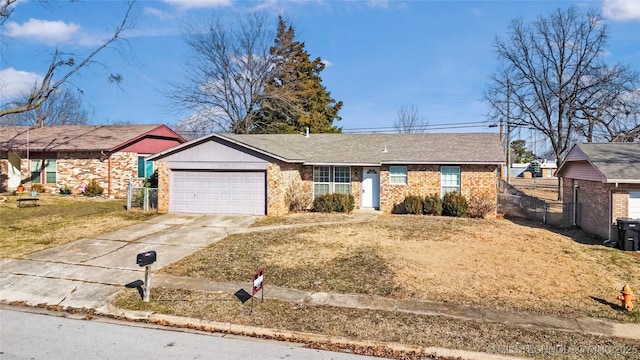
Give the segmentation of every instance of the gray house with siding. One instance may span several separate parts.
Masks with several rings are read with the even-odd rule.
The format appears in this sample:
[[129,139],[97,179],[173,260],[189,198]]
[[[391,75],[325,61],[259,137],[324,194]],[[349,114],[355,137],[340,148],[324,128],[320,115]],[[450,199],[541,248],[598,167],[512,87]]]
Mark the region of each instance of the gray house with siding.
[[572,224],[579,226],[585,230],[609,240],[617,240],[616,224],[618,218],[640,218],[640,143],[587,143],[574,146],[558,169],[556,175],[562,178],[563,203],[566,214]]

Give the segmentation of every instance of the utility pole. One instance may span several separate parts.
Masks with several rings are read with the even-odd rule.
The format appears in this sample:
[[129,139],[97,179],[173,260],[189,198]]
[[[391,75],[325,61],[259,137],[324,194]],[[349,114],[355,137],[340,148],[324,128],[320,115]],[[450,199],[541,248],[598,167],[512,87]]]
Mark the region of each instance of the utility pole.
[[506,181],[509,185],[510,183],[511,156],[510,147],[511,138],[510,134],[511,130],[510,123],[510,82],[511,81],[507,80],[507,99],[506,130]]

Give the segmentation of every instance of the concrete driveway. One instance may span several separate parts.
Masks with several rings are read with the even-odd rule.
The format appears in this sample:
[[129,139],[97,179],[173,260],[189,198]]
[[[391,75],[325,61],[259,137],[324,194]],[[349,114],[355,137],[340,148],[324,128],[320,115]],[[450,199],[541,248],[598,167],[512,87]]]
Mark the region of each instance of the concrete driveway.
[[233,215],[166,214],[144,222],[92,238],[85,239],[27,255],[20,259],[0,259],[0,302],[24,302],[30,305],[44,304],[80,308],[84,307],[97,309],[99,312],[107,309],[109,298],[122,289],[125,284],[138,279],[144,279],[144,269],[136,265],[136,254],[153,249],[157,252],[157,261],[151,268],[155,270],[174,262],[250,225],[260,217],[255,216]]

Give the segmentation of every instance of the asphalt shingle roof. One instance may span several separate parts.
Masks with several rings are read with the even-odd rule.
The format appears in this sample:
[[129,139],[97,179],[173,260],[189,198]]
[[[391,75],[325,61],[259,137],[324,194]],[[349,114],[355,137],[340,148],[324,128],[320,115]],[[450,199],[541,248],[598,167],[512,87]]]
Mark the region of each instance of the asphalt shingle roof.
[[586,155],[591,163],[604,175],[607,180],[640,180],[640,143],[587,143],[578,145],[579,149]]
[[83,151],[110,150],[130,140],[153,130],[162,125],[118,125],[60,126],[36,128],[21,126],[6,126],[0,127],[0,148],[6,149],[21,150],[40,151]]
[[216,134],[212,135],[291,162],[300,161],[311,164],[338,164],[342,163],[346,164],[441,163],[504,163],[504,151],[498,134],[480,133],[458,133],[436,134],[311,134],[307,137],[303,135],[279,134],[258,135]]

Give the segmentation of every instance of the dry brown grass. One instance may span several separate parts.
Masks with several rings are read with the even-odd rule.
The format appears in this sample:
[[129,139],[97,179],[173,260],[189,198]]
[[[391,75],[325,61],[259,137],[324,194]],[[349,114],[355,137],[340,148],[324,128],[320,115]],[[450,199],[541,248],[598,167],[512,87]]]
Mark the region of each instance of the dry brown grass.
[[[167,274],[205,278],[215,281],[245,281],[254,269],[265,267],[270,284],[312,291],[329,291],[345,293],[361,293],[391,297],[442,301],[500,309],[569,316],[594,316],[626,321],[638,321],[639,315],[631,316],[619,310],[616,297],[626,282],[634,289],[640,289],[640,280],[636,275],[640,269],[640,258],[635,254],[588,243],[590,239],[580,232],[563,235],[550,230],[503,220],[479,220],[417,216],[382,216],[373,220],[361,223],[278,230],[235,235],[162,270]],[[310,221],[301,214],[297,220],[303,222]]]
[[155,216],[155,213],[147,213],[136,211],[125,211],[126,200],[111,200],[100,198],[61,196],[46,194],[39,194],[39,206],[33,207],[17,208],[16,196],[8,196],[6,201],[0,203],[0,257],[18,258],[26,254],[111,231],[140,222]]
[[[233,295],[198,291],[153,289],[150,302],[142,302],[134,289],[121,293],[115,300],[115,305],[124,308],[156,312],[219,322],[321,334],[356,339],[393,342],[422,347],[431,346],[542,359],[628,359],[640,352],[637,340],[602,337],[578,333],[520,327],[509,325],[463,320],[448,317],[370,310],[341,308],[289,303],[273,300],[255,301],[252,314],[249,303],[241,304]],[[402,359],[424,359],[427,357],[405,354]],[[576,349],[593,349],[591,354]],[[595,352],[596,347],[602,350]]]

